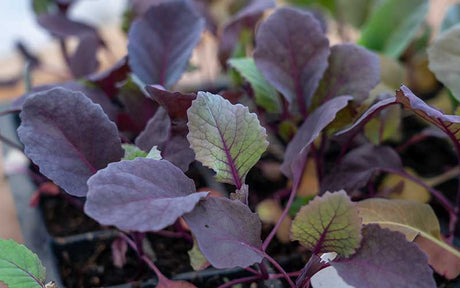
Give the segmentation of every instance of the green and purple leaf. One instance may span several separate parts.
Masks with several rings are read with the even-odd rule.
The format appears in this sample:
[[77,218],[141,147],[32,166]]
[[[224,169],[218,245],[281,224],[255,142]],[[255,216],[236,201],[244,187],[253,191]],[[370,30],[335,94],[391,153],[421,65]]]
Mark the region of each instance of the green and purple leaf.
[[353,204],[344,190],[332,193],[327,192],[321,197],[316,197],[300,210],[293,221],[291,228],[291,240],[297,240],[305,247],[315,254],[321,253],[334,252],[341,256],[346,257],[350,256],[359,248],[361,240],[361,219],[358,214],[358,210],[354,203]]
[[418,248],[416,244],[407,241],[402,233],[396,232],[381,228],[377,225],[366,225],[362,231],[363,238],[360,249],[351,258],[335,260],[329,263],[337,270],[339,275],[349,284],[354,287],[362,287],[385,288],[393,287],[408,288],[435,288],[436,284],[433,277],[433,272],[429,266],[427,256]]
[[18,135],[25,148],[25,153],[40,169],[41,173],[63,188],[68,193],[75,196],[86,196],[87,190],[87,180],[100,169],[104,168],[111,162],[119,161],[124,154],[116,126],[108,118],[99,105],[95,104],[81,92],[75,92],[61,88],[56,88],[51,90],[32,95],[25,101],[21,114],[21,124],[18,130]]
[[329,42],[325,36],[318,21],[308,12],[288,7],[283,7],[278,9],[266,20],[260,25],[256,37],[256,48],[254,52],[254,58],[258,68],[269,82],[283,94],[292,107],[296,107],[305,117],[307,109],[311,102],[313,94],[328,64],[327,59],[330,53]]
[[141,158],[137,158],[131,161],[124,160],[120,162],[110,164],[107,168],[100,171],[88,180],[89,189],[84,209],[86,214],[104,225],[113,225],[123,230],[144,232],[149,231],[157,231],[173,224],[179,217],[193,210],[196,204],[207,196],[209,192],[196,192],[194,182],[186,176],[183,172],[168,161]]
[[199,247],[202,253],[215,268],[220,268],[247,267],[256,263],[260,263],[265,255],[262,251],[261,230],[261,223],[259,218],[256,213],[251,212],[248,206],[238,201],[220,197],[211,197],[207,200],[199,203],[192,213],[184,214],[184,219],[190,227],[198,242]]
[[333,46],[328,60],[329,65],[321,80],[313,98],[313,105],[317,106],[335,97],[343,95],[349,95],[353,96],[354,102],[359,104],[366,100],[370,92],[380,81],[380,76],[379,59],[377,55],[361,47],[351,44],[342,44]]
[[139,19],[133,23],[129,32],[129,38],[128,51],[130,66],[135,75],[145,84],[154,84],[163,86],[169,88],[177,82],[185,70],[192,52],[200,39],[204,24],[204,20],[196,14],[193,8],[187,0],[179,0],[177,1],[164,1],[156,5],[151,6],[147,12]]
[[3,283],[12,288],[41,288],[45,287],[45,283],[46,277],[45,270],[36,254],[32,252],[23,245],[18,244],[12,240],[8,240],[0,239],[0,283]]
[[236,185],[237,189],[241,189],[245,181],[246,174],[258,161],[268,146],[266,131],[260,124],[256,114],[250,113],[248,108],[240,104],[232,104],[227,100],[218,95],[204,92],[199,92],[197,98],[192,103],[191,107],[187,112],[189,133],[187,137],[193,150],[195,151],[196,159],[216,172],[215,177],[217,181]]
[[372,177],[377,173],[382,171],[391,170],[403,171],[403,166],[398,154],[392,148],[385,146],[375,146],[371,144],[366,144],[351,151],[345,155],[339,165],[335,166],[330,173],[325,176],[321,186],[321,192],[343,189],[350,193],[365,186]]
[[352,98],[351,96],[340,96],[328,101],[318,108],[311,114],[307,118],[299,129],[297,133],[288,145],[286,151],[284,160],[281,166],[281,170],[286,177],[292,178],[294,160],[298,158],[301,153],[308,153],[308,148],[320,134],[322,130],[334,120],[338,112],[344,108]]

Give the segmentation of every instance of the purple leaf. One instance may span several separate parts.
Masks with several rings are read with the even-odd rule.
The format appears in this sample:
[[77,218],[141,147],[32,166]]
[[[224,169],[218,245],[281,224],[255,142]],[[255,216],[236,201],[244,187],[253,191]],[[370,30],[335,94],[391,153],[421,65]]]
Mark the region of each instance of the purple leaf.
[[308,12],[287,7],[283,7],[278,9],[266,20],[260,25],[256,37],[256,48],[254,52],[254,57],[257,67],[264,75],[267,80],[284,95],[292,107],[298,107],[302,115],[306,116],[307,107],[311,102],[313,94],[328,64],[327,59],[330,53],[328,40],[323,33],[320,25],[313,15]]
[[186,137],[188,133],[187,120],[187,110],[191,105],[196,96],[195,94],[184,94],[177,92],[171,92],[156,88],[152,86],[147,86],[146,89],[150,96],[163,107],[169,116],[170,124],[168,125],[167,138],[162,143],[154,144],[152,145],[158,145],[162,153],[163,158],[167,159],[184,171],[187,171],[190,163],[195,159],[195,155]]
[[117,129],[114,123],[109,120],[100,107],[92,102],[82,92],[75,92],[61,88],[56,88],[51,90],[35,94],[25,101],[21,115],[21,124],[18,130],[18,135],[25,148],[25,153],[34,163],[40,167],[40,172],[61,187],[68,193],[75,196],[85,196],[87,192],[87,180],[100,169],[105,168],[108,163],[118,161],[123,157],[123,151]]
[[359,117],[354,124],[347,128],[338,132],[334,135],[339,136],[346,134],[351,135],[349,134],[354,134],[360,131],[363,126],[372,119],[372,117],[378,113],[380,111],[390,105],[392,105],[396,103],[396,97],[392,96],[381,100],[374,104]]
[[144,232],[149,231],[158,231],[172,224],[185,213],[191,212],[197,203],[207,196],[209,192],[202,192],[196,193],[194,182],[186,176],[183,172],[168,161],[142,158],[137,158],[131,161],[124,160],[116,163],[109,164],[107,168],[100,171],[88,180],[89,189],[85,206],[85,213],[104,225],[113,225],[123,230]]
[[69,62],[70,69],[72,73],[75,78],[80,78],[94,72],[98,69],[99,65],[97,58],[97,52],[99,47],[100,41],[96,34],[89,34],[91,33],[81,36],[80,41],[76,50],[74,54],[70,57]]
[[286,151],[284,160],[281,166],[281,170],[287,177],[292,178],[293,164],[295,159],[302,153],[305,157],[308,152],[309,145],[316,139],[324,128],[335,119],[337,113],[345,107],[352,98],[351,96],[341,96],[330,100],[318,108],[311,114],[307,118],[299,129],[297,133],[288,145]]
[[447,115],[432,107],[427,104],[422,100],[416,96],[405,86],[401,86],[401,89],[396,91],[396,101],[402,104],[404,108],[413,112],[421,118],[434,125],[443,131],[451,140],[458,151],[460,151],[460,116],[454,115]]
[[153,6],[139,19],[134,22],[129,32],[128,54],[131,68],[136,75],[146,84],[158,84],[168,88],[177,82],[185,70],[189,59],[194,48],[200,39],[204,24],[203,19],[196,15],[193,9],[186,0],[164,2]]
[[340,44],[332,47],[329,59],[329,65],[321,80],[313,99],[313,104],[317,106],[334,97],[342,95],[349,95],[353,96],[355,102],[359,104],[369,97],[369,93],[380,81],[380,75],[379,58],[373,53],[361,47],[351,44]]
[[22,95],[15,99],[11,104],[7,111],[16,112],[20,112],[25,101],[34,94],[38,92],[42,92],[48,90],[59,87],[69,90],[81,92],[95,103],[101,105],[102,108],[111,120],[115,121],[117,117],[118,111],[117,107],[113,105],[106,94],[102,91],[100,89],[91,87],[83,82],[71,81],[52,85],[44,85],[35,87],[28,93]]
[[421,288],[432,288],[436,287],[432,271],[428,264],[428,260],[426,254],[419,249],[416,244],[408,241],[402,233],[380,228],[378,225],[367,225],[362,229],[363,238],[361,246],[357,253],[348,259],[341,259],[330,263],[338,272],[341,277],[349,284],[356,287],[391,288],[389,287],[410,288],[414,287]]
[[255,263],[260,263],[263,258],[261,235],[261,223],[259,218],[256,213],[252,213],[248,206],[238,201],[220,197],[211,197],[207,200],[199,203],[192,212],[183,216],[195,236],[198,242],[200,250],[213,267],[220,268],[247,267]]
[[119,89],[118,84],[123,81],[127,79],[130,72],[130,68],[128,64],[128,58],[129,57],[125,56],[114,64],[113,66],[106,70],[98,74],[88,76],[88,80],[92,83],[100,87],[110,98],[114,98],[117,93]]
[[351,151],[343,157],[341,163],[333,168],[331,172],[327,175],[322,182],[321,188],[321,192],[338,190],[343,189],[350,193],[365,186],[370,179],[378,172],[386,169],[397,170],[403,170],[402,164],[398,154],[391,148],[386,146],[375,146],[371,144],[367,144]]
[[130,78],[120,89],[118,96],[118,98],[123,105],[127,114],[128,114],[134,125],[134,131],[136,135],[142,131],[146,126],[148,122],[155,114],[158,108],[158,104],[151,99],[145,96],[143,92]]
[[135,140],[135,144],[141,149],[147,152],[154,146],[158,146],[163,144],[168,138],[170,127],[171,126],[169,117],[165,109],[159,106],[154,116],[149,120],[145,128],[139,135]]
[[222,66],[225,66],[227,61],[232,55],[236,45],[239,41],[240,34],[245,29],[253,31],[257,23],[262,16],[265,10],[272,8],[276,5],[273,0],[251,0],[248,5],[243,8],[226,23],[221,36],[220,36],[218,56]]
[[39,25],[46,29],[49,33],[58,38],[65,38],[71,36],[81,37],[81,36],[89,34],[98,35],[96,29],[90,25],[69,19],[65,14],[59,13],[55,13],[51,14],[47,13],[38,16],[37,20]]

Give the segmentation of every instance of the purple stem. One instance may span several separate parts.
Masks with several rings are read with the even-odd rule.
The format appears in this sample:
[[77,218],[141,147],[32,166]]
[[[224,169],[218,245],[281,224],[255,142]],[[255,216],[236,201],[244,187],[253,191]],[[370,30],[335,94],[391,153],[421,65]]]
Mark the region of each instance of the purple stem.
[[194,243],[194,241],[191,235],[184,229],[179,220],[177,220],[174,225],[175,228],[181,236],[182,237],[188,241],[192,244]]
[[287,281],[289,283],[290,287],[294,288],[296,287],[294,283],[290,277],[287,273],[276,260],[275,260],[270,256],[268,254],[264,253],[264,257],[282,274]]
[[[298,179],[296,179],[292,188],[291,193],[282,214],[281,215],[276,224],[270,233],[264,241],[262,247],[262,251],[264,251],[265,252],[271,241],[275,235],[281,224],[287,215],[295,197],[297,191],[302,180],[303,176],[303,172],[305,168],[306,163],[306,159],[304,159],[303,167],[302,168],[298,177],[294,177]],[[307,155],[304,156],[307,157]]]
[[397,152],[401,152],[409,146],[417,143],[429,137],[427,135],[420,133],[411,137],[408,141],[401,145],[396,148]]
[[428,190],[444,207],[449,213],[455,213],[455,209],[454,207],[448,199],[438,190],[432,187],[416,177],[404,171],[397,170],[393,169],[386,168],[382,169],[381,170],[381,171],[398,175],[403,177],[414,182]]
[[234,286],[235,285],[250,282],[257,281],[262,279],[262,276],[260,275],[256,275],[258,276],[253,276],[245,277],[233,280],[219,286],[217,287],[220,288],[229,288]]

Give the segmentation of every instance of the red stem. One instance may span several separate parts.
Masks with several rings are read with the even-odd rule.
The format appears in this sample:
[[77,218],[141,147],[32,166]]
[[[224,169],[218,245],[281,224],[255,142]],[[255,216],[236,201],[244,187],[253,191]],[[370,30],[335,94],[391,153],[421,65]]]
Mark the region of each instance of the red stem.
[[288,283],[289,283],[290,287],[295,288],[296,286],[290,277],[287,273],[276,260],[275,260],[270,256],[268,254],[264,253],[264,257],[282,274]]

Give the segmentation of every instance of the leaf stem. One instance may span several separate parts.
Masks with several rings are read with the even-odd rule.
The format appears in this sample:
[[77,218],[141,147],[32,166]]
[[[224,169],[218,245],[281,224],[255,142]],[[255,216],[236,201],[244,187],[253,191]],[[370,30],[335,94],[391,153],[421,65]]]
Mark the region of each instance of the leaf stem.
[[219,286],[217,287],[220,288],[229,288],[234,286],[235,285],[244,283],[249,282],[257,281],[262,279],[262,277],[261,275],[258,275],[254,276],[250,276],[237,279],[233,280]]
[[288,274],[281,266],[278,262],[266,253],[264,251],[264,257],[282,274],[287,281],[289,283],[290,287],[294,288],[296,287],[294,283]]
[[294,184],[291,190],[291,192],[288,200],[282,214],[281,215],[276,224],[270,233],[264,241],[262,247],[262,251],[265,252],[271,241],[275,235],[281,224],[284,220],[287,215],[295,197],[297,191],[302,180],[306,163],[306,161],[307,155],[303,155],[301,156],[306,158],[302,160],[304,162],[301,169],[300,174],[296,177],[295,175],[294,178]]
[[425,182],[414,176],[404,171],[395,170],[395,169],[384,168],[381,171],[398,175],[403,177],[414,182],[428,190],[434,197],[435,199],[439,201],[446,210],[450,213],[455,213],[455,209],[451,202],[438,190],[425,183]]

